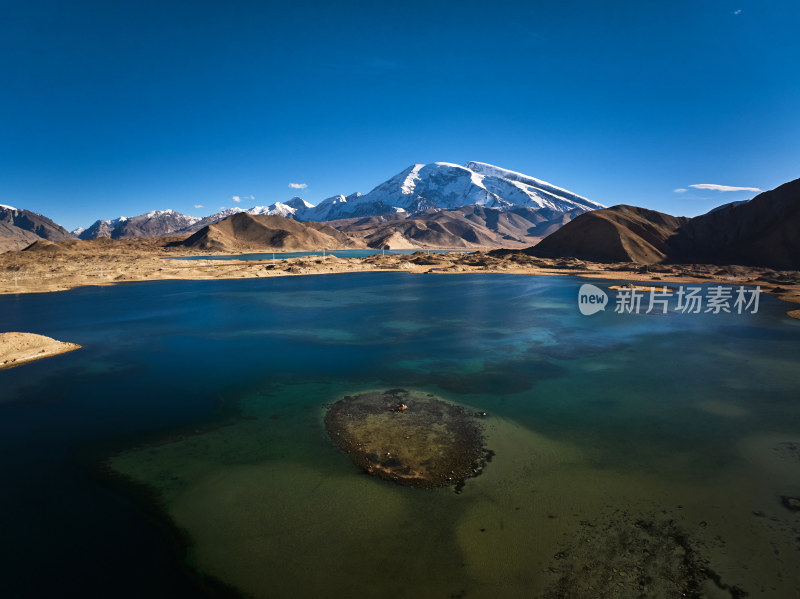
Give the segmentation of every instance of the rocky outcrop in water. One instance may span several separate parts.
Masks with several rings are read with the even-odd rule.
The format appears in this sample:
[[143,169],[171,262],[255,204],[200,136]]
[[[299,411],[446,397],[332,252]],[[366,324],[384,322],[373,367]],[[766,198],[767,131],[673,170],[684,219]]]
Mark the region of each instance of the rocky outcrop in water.
[[403,485],[425,487],[456,485],[458,491],[465,479],[478,475],[491,456],[491,452],[485,449],[482,427],[479,420],[484,414],[476,414],[428,394],[397,389],[385,391],[374,391],[346,397],[332,405],[325,416],[326,427],[335,444],[348,454],[355,464],[371,475]]

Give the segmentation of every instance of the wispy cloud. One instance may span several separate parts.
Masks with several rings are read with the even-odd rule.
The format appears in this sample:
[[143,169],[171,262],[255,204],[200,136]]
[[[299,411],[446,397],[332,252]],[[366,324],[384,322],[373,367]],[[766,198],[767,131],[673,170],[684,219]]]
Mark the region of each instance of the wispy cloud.
[[241,200],[240,196],[232,196],[232,200],[237,203],[241,202]]
[[289,187],[293,189],[303,189],[307,188],[307,184],[305,183],[291,183],[290,182]]
[[734,10],[732,14],[734,15],[738,15],[742,13],[742,9],[736,9],[738,10]]
[[688,190],[685,188],[676,188],[678,189],[674,189],[674,193],[686,193]]
[[196,209],[204,208],[204,205],[200,204],[195,204],[194,207]]
[[752,187],[741,187],[731,186],[712,184],[693,184],[688,186],[690,187],[700,189],[712,190],[724,192],[737,191],[746,191],[761,192],[762,190],[758,188]]

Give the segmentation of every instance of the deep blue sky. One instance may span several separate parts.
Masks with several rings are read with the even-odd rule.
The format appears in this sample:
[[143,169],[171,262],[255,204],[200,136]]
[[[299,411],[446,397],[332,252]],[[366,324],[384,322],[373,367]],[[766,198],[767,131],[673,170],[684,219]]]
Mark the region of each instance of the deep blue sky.
[[[800,175],[800,3],[795,0],[592,1],[508,2],[320,2],[84,1],[1,1],[0,6],[0,202],[42,213],[71,229],[104,218],[169,208],[195,215],[211,214],[242,196],[241,206],[262,205],[300,195],[313,203],[338,193],[365,192],[413,163],[483,161],[533,175],[605,204],[630,203],[690,217],[727,201],[752,197],[754,193],[693,189],[692,183],[769,189]],[[306,183],[306,190],[290,190],[289,183]]]

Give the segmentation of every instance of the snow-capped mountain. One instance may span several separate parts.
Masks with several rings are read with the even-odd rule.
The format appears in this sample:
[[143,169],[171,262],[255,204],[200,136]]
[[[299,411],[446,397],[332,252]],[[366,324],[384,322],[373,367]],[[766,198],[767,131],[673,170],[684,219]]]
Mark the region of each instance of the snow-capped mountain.
[[232,207],[202,218],[184,215],[170,210],[156,211],[137,217],[122,217],[109,221],[101,220],[86,229],[72,232],[82,239],[101,237],[117,238],[192,233],[235,214],[274,215],[305,222],[317,222],[386,215],[414,216],[426,211],[449,210],[465,206],[480,206],[504,211],[513,207],[522,206],[541,211],[548,220],[559,220],[559,215],[575,212],[572,216],[604,206],[546,182],[523,174],[480,162],[469,162],[464,166],[443,162],[428,164],[415,164],[376,187],[367,194],[338,195],[327,198],[315,206],[298,197],[264,206],[256,206],[249,208]]
[[315,207],[313,205],[299,197],[295,197],[290,200],[284,204],[282,204],[279,202],[273,205],[273,208],[279,206],[279,205],[286,206],[291,209],[297,211],[304,211]]
[[297,214],[302,214],[315,206],[298,197],[295,197],[284,203],[280,202],[276,202],[268,206],[255,206],[248,209],[237,207],[229,208],[198,220],[179,232],[195,232],[208,225],[213,224],[235,214],[241,213],[245,213],[253,215],[275,215],[298,220],[308,220],[297,217]]
[[156,237],[168,235],[187,228],[201,220],[200,218],[182,214],[172,210],[156,210],[143,215],[131,217],[121,217],[111,220],[98,220],[89,227],[77,234],[79,238],[84,240],[105,237],[116,239],[135,237]]
[[296,211],[293,217],[299,220],[324,221],[401,212],[413,214],[432,209],[450,209],[471,205],[504,209],[514,206],[525,206],[557,213],[569,212],[577,209],[582,212],[602,208],[602,205],[546,182],[523,174],[480,162],[469,162],[464,166],[443,162],[428,164],[415,164],[381,184],[365,195],[335,196],[322,201],[312,209]]

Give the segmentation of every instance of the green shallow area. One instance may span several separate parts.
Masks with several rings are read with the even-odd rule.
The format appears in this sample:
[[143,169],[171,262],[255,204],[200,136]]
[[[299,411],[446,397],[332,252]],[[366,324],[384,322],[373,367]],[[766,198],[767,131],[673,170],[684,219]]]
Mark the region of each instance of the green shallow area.
[[[742,457],[703,481],[599,465],[602,450],[549,438],[509,419],[491,414],[483,420],[486,445],[497,453],[480,477],[469,479],[460,495],[450,487],[424,489],[404,487],[364,474],[330,440],[324,426],[324,413],[333,400],[360,390],[347,386],[307,384],[266,387],[241,399],[242,415],[235,423],[125,452],[110,461],[116,471],[156,490],[170,519],[192,539],[189,561],[196,568],[255,597],[338,596],[425,597],[590,597],[599,585],[614,596],[670,597],[695,587],[720,597],[737,597],[737,589],[764,585],[764,573],[770,573],[770,586],[788,592],[795,584],[788,572],[797,549],[790,529],[797,526],[789,513],[781,513],[771,498],[786,478],[798,476],[800,463],[781,435],[746,439],[734,450]],[[757,481],[760,493],[743,492],[742,480]],[[757,506],[768,509],[766,517],[752,515]],[[786,557],[776,561],[773,550]],[[720,578],[722,588],[707,573]],[[684,560],[687,546],[694,552]]]
[[256,597],[320,596],[446,596],[480,588],[521,592],[540,582],[538,571],[547,559],[566,521],[551,518],[555,505],[544,511],[538,489],[541,483],[530,477],[531,456],[538,455],[540,474],[581,461],[575,449],[558,446],[501,418],[486,418],[487,444],[501,446],[503,459],[490,465],[481,477],[470,479],[461,495],[446,487],[430,489],[408,488],[368,476],[329,440],[323,416],[331,401],[353,391],[351,387],[300,385],[270,388],[242,399],[242,417],[232,424],[120,454],[110,462],[115,470],[157,490],[171,519],[193,539],[190,560],[198,568]]

